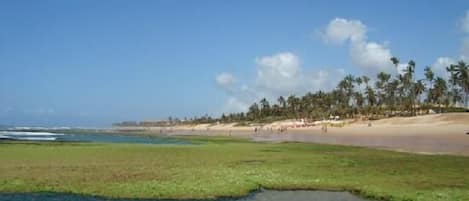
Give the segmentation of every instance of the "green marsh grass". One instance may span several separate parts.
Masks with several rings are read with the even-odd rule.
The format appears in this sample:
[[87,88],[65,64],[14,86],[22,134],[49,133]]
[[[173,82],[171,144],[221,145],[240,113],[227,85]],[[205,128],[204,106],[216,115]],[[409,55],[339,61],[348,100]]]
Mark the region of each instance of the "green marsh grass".
[[379,200],[414,200],[422,201],[443,200],[448,201],[469,200],[469,157],[438,155],[419,155],[354,147],[298,143],[283,143],[275,144],[250,142],[238,139],[193,137],[194,145],[159,145],[72,143],[0,143],[0,192],[62,192],[124,198],[213,198],[223,196],[242,196],[258,188],[279,189],[302,189],[345,190]]

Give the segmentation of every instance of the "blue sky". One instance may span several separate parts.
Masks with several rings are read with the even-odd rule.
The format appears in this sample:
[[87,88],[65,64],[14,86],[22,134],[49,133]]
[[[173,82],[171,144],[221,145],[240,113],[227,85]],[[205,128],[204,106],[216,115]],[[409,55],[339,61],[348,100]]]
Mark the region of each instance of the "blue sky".
[[467,1],[318,1],[115,1],[0,1],[0,124],[51,126],[107,126],[116,121],[127,120],[160,119],[170,116],[187,117],[241,110],[251,101],[263,96],[271,98],[280,95],[298,94],[317,89],[330,89],[344,73],[372,75],[379,70],[388,70],[388,63],[381,65],[384,56],[391,55],[398,56],[403,61],[416,60],[418,73],[428,64],[437,70],[448,63],[469,56],[469,16],[465,19],[469,5]]

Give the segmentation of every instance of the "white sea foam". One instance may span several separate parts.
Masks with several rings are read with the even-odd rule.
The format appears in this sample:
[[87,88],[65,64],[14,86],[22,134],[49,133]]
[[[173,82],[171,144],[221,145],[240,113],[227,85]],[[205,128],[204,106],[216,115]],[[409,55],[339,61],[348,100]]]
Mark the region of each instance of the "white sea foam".
[[58,133],[40,132],[29,132],[11,131],[0,131],[0,134],[7,136],[54,136],[65,135],[63,134]]
[[13,138],[11,139],[19,140],[23,140],[38,141],[53,141],[57,139],[54,137],[15,137],[17,138]]
[[10,139],[11,137],[3,135],[0,135],[0,139]]
[[70,127],[61,126],[47,127],[35,127],[21,126],[17,126],[9,129],[10,130],[66,130],[73,129]]

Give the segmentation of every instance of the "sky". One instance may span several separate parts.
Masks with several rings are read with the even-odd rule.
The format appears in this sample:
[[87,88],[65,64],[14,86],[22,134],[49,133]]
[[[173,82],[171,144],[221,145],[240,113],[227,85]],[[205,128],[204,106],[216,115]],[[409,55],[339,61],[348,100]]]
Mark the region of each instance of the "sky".
[[52,1],[44,0],[1,0],[0,5],[0,124],[24,126],[68,126],[105,127],[114,122],[129,120],[159,120],[169,116],[181,118],[243,111],[250,104],[264,96],[273,101],[280,95],[302,95],[308,91],[331,90],[345,74],[376,76],[376,72],[398,73],[389,61],[391,55],[400,58],[403,67],[411,58],[417,65],[417,74],[422,74],[424,66],[431,66],[439,76],[445,76],[444,67],[459,60],[469,59],[469,0],[437,1],[409,0],[393,1],[298,1],[294,0],[276,1],[225,1],[143,0],[137,1],[103,0],[99,1],[89,0]]

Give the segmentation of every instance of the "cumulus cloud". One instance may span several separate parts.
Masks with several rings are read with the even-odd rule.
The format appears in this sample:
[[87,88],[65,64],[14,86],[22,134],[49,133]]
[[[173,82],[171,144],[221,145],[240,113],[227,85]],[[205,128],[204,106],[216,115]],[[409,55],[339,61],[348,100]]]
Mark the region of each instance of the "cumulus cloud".
[[368,41],[367,32],[367,26],[358,20],[351,20],[340,18],[335,18],[329,22],[324,32],[323,37],[325,42],[328,43],[342,44],[349,41],[350,47],[349,52],[352,62],[363,69],[367,73],[373,75],[382,71],[389,73],[395,73],[396,71],[389,59],[392,57],[391,51],[386,44],[382,44]]
[[434,75],[444,78],[448,78],[449,75],[448,74],[445,68],[452,64],[456,64],[456,60],[452,58],[448,57],[439,57],[431,66],[432,71],[436,74]]
[[300,67],[300,62],[297,56],[292,53],[288,52],[284,52],[269,56],[261,57],[256,59],[257,69],[257,84],[261,87],[274,91],[282,92],[284,93],[296,88],[301,84],[301,80],[297,79],[301,76]]
[[248,102],[241,100],[237,97],[236,96],[232,96],[230,97],[229,97],[225,104],[223,109],[221,110],[224,112],[228,113],[241,112],[245,112],[248,107],[249,107]]
[[327,26],[324,33],[324,40],[329,43],[342,44],[348,40],[355,41],[362,41],[366,39],[367,28],[361,21],[355,20],[349,20],[341,18],[336,18],[331,20]]
[[330,90],[336,87],[336,86],[340,79],[341,79],[346,76],[346,74],[345,70],[341,68],[335,69],[332,68],[331,70],[325,69],[314,71],[305,75],[304,80],[306,88],[303,90],[308,91],[320,91],[318,90],[326,91]]
[[[272,101],[276,101],[277,97],[281,96],[298,95],[302,95],[310,91],[313,92],[319,90],[329,90],[335,87],[336,83],[345,75],[345,71],[342,69],[329,70],[325,69],[311,71],[307,71],[302,67],[300,58],[291,52],[283,52],[271,55],[259,57],[255,59],[256,69],[256,73],[255,80],[251,83],[244,83],[239,86],[235,86],[231,89],[224,88],[229,96],[222,112],[235,112],[246,111],[249,106],[254,102],[259,100],[264,97]],[[214,79],[218,80],[219,75]]]
[[235,82],[235,79],[233,75],[225,72],[218,74],[215,79],[216,82],[219,87],[226,89],[231,89]]
[[357,65],[363,68],[365,72],[367,72],[373,75],[380,72],[385,72],[389,73],[396,72],[394,67],[390,60],[392,56],[390,49],[381,44],[373,42],[365,42],[361,41],[363,42],[358,42],[351,45],[350,50],[350,55],[353,62]]

